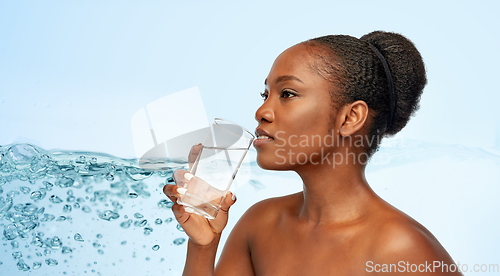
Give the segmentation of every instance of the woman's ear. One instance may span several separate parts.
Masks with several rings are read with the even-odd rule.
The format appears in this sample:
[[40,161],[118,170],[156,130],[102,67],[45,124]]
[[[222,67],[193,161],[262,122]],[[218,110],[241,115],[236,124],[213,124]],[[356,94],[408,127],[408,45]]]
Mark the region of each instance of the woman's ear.
[[362,129],[368,117],[369,113],[369,109],[367,104],[363,100],[359,100],[354,102],[343,107],[339,113],[338,119],[342,121],[339,122],[341,126],[339,131],[340,135],[344,137],[353,135],[361,129]]

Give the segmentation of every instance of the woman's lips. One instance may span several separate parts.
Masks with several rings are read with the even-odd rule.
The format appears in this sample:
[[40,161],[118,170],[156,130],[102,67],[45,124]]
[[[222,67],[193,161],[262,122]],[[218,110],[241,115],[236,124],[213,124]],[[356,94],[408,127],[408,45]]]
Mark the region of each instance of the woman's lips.
[[261,135],[257,137],[253,142],[254,147],[257,147],[263,145],[267,143],[273,142],[274,140],[273,138],[265,135]]

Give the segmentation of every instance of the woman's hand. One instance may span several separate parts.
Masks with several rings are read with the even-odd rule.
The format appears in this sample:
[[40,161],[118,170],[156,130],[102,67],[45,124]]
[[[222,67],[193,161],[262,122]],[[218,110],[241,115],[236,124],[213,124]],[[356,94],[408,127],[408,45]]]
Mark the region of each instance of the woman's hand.
[[[236,200],[235,196],[230,192],[228,192],[217,215],[213,220],[209,220],[206,218],[193,213],[191,208],[178,204],[177,201],[182,196],[179,192],[183,193],[182,187],[184,183],[189,181],[192,176],[188,171],[182,170],[178,170],[174,172],[173,177],[176,185],[165,185],[163,191],[166,195],[173,203],[172,210],[175,217],[186,233],[194,243],[201,246],[208,245],[214,241],[226,226],[228,218],[228,213],[230,206],[234,204]],[[199,144],[192,147],[188,156],[189,168],[190,170],[203,145]]]

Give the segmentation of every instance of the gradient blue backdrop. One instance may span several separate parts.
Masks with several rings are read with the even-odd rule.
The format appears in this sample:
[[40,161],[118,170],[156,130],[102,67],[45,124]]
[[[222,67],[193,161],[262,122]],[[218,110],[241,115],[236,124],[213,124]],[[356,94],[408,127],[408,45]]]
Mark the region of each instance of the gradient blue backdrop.
[[[499,182],[495,171],[499,170],[500,130],[498,75],[500,62],[499,5],[497,1],[334,1],[249,1],[238,3],[234,1],[191,1],[184,3],[163,0],[133,1],[0,1],[0,146],[16,142],[30,142],[47,149],[61,149],[99,151],[123,157],[135,157],[129,122],[134,113],[147,104],[168,94],[195,86],[199,86],[208,117],[227,118],[252,130],[256,127],[255,110],[260,106],[264,80],[276,56],[287,48],[306,39],[329,34],[347,34],[358,37],[374,30],[398,31],[413,40],[423,57],[428,71],[428,84],[421,99],[421,108],[403,131],[385,142],[405,140],[418,141],[442,150],[444,157],[373,172],[370,176],[375,187],[384,196],[384,187],[393,187],[396,191],[385,199],[417,218],[438,237],[456,260],[469,263],[500,263],[498,209]],[[279,191],[256,196],[247,203],[241,211],[256,200],[284,192]],[[172,128],[183,120],[172,114]],[[458,161],[454,153],[462,149],[468,149]],[[476,152],[487,152],[486,158]]]

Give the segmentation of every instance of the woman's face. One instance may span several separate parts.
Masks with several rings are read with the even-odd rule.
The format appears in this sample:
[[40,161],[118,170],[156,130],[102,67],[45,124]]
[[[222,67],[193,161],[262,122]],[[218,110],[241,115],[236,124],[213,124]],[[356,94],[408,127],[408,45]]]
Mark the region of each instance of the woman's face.
[[331,84],[313,70],[314,58],[310,53],[314,46],[307,46],[303,44],[298,44],[284,51],[275,61],[265,82],[265,90],[263,94],[264,102],[255,114],[259,124],[256,133],[259,138],[255,140],[254,145],[257,151],[257,162],[261,168],[275,170],[294,170],[297,166],[326,163],[325,155],[332,150],[331,143],[336,131],[330,128],[334,111],[330,94]]

